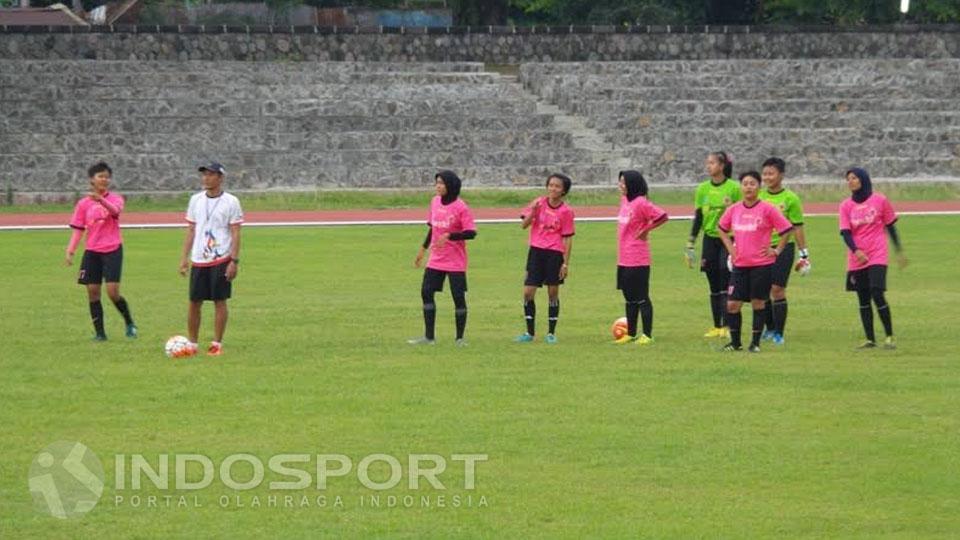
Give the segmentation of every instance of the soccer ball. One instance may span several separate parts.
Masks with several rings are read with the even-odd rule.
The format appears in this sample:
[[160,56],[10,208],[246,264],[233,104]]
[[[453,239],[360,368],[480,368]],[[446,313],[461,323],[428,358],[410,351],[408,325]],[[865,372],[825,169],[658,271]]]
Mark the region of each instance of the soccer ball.
[[188,355],[190,348],[190,342],[186,337],[177,335],[170,338],[167,341],[164,348],[165,355],[170,358],[179,358]]
[[628,329],[628,323],[626,317],[621,317],[615,320],[611,328],[612,335],[615,340],[619,339],[625,335],[627,335]]

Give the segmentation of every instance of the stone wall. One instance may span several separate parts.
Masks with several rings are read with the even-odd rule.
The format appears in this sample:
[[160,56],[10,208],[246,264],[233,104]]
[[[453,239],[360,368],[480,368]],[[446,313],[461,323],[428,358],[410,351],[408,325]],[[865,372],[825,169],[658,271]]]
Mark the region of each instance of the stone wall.
[[57,27],[0,27],[0,59],[205,60],[267,60],[425,62],[470,61],[511,64],[526,62],[756,58],[960,58],[960,25],[913,25],[886,27],[869,26],[846,29],[819,27],[506,27],[393,28],[375,27],[340,27],[126,26],[79,28]]

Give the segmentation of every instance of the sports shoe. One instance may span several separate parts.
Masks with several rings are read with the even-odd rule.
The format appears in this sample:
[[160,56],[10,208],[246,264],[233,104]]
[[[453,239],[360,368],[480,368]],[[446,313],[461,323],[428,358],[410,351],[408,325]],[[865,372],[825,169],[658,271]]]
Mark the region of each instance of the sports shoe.
[[528,333],[523,334],[518,336],[513,340],[518,343],[529,343],[534,341],[534,336]]
[[194,343],[190,343],[180,355],[181,358],[191,357],[195,356],[198,352],[198,346]]
[[772,340],[775,345],[780,345],[780,346],[784,345],[784,338],[782,334],[778,333],[774,333],[772,337]]
[[216,342],[212,342],[207,351],[207,356],[219,356],[223,354],[222,348],[222,344]]
[[107,341],[108,337],[104,334],[95,334],[92,339],[92,341],[99,342],[103,341]]
[[556,344],[558,341],[557,337],[553,334],[547,334],[545,338],[545,343],[550,344]]
[[729,338],[730,336],[730,332],[728,327],[724,326],[719,328],[720,335],[719,337],[725,338]]
[[639,346],[651,345],[654,341],[652,338],[644,334],[641,334],[636,338],[635,343]]
[[716,338],[723,337],[723,327],[715,327],[708,330],[702,337],[709,338]]
[[629,343],[633,342],[637,340],[637,336],[631,336],[625,333],[623,336],[615,340],[614,344],[620,345]]
[[135,324],[128,324],[126,327],[126,331],[125,335],[129,338],[134,339],[138,337],[138,330]]
[[877,344],[873,341],[867,340],[857,347],[857,350],[861,350],[870,349],[876,348]]
[[892,350],[896,349],[896,344],[895,344],[893,336],[887,336],[884,342],[883,347],[883,348],[888,350]]
[[757,353],[761,352],[760,346],[758,345],[751,344],[748,348],[748,352],[753,353]]
[[411,339],[407,340],[408,345],[435,345],[435,339],[429,339],[425,337],[419,337]]
[[455,340],[455,346],[460,348],[467,347],[468,345],[464,338],[459,338]]
[[761,338],[762,341],[774,341],[775,339],[776,333],[773,331],[768,329],[763,331]]
[[742,351],[742,346],[737,346],[730,342],[723,346],[720,350],[720,352],[731,352]]

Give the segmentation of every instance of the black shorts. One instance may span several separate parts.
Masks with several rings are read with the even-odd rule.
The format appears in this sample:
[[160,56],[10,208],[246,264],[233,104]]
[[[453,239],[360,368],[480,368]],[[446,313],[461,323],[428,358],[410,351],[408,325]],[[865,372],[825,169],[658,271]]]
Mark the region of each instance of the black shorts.
[[218,301],[230,299],[232,290],[232,283],[226,279],[226,270],[230,260],[218,265],[201,267],[195,266],[191,267],[189,297],[190,301],[197,302],[207,300]]
[[764,266],[750,267],[734,267],[731,273],[730,284],[728,290],[728,299],[738,301],[748,301],[756,299],[768,300],[771,287],[771,279],[773,264]]
[[781,287],[786,288],[793,267],[795,254],[795,243],[789,242],[773,264],[771,281],[773,285],[777,285]]
[[78,284],[84,285],[93,284],[99,284],[104,281],[108,283],[120,283],[122,270],[123,250],[122,245],[114,251],[103,253],[86,250],[83,255],[78,277]]
[[560,270],[563,263],[563,253],[555,250],[550,250],[530,246],[526,264],[526,274],[524,285],[531,286],[540,287],[545,284],[549,286],[560,285],[565,281],[560,278]]
[[846,290],[851,291],[877,289],[884,291],[886,290],[886,283],[887,265],[872,265],[868,267],[858,270],[848,271],[846,277]]
[[426,268],[423,278],[422,285],[422,290],[429,292],[442,292],[445,278],[449,277],[451,292],[454,294],[467,292],[467,286],[466,273],[464,272],[438,270],[430,268]]
[[720,239],[704,235],[702,243],[702,251],[700,268],[703,273],[709,270],[718,270],[722,272],[728,272],[727,261],[728,252]]
[[632,299],[644,299],[648,298],[649,294],[650,266],[632,266],[630,267],[617,265],[617,289],[621,290],[625,298]]

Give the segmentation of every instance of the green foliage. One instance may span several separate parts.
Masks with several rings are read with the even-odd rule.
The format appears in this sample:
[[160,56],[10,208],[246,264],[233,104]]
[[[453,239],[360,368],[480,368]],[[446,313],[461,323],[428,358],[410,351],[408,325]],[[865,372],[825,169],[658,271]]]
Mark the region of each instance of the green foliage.
[[704,3],[692,0],[669,1],[663,0],[618,1],[614,0],[511,0],[511,5],[527,16],[546,23],[569,24],[659,24],[694,23],[703,22],[705,14]]
[[509,10],[509,0],[492,0],[488,1],[478,0],[450,0],[448,4],[453,13],[455,24],[472,26],[481,25],[501,25],[506,24]]
[[910,18],[918,22],[941,23],[960,22],[960,1],[956,0],[927,0],[922,2],[914,2],[911,8]]
[[802,0],[768,0],[764,5],[764,18],[771,22],[818,23],[846,25],[869,23],[889,23],[894,22],[899,18],[898,3],[887,0],[822,0],[818,1]]

